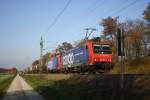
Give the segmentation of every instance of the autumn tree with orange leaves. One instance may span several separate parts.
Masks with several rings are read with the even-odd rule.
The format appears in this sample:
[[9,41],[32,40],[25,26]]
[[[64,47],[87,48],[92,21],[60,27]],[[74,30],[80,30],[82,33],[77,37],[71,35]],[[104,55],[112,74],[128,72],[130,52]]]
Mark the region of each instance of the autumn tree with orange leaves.
[[125,37],[125,52],[126,58],[131,59],[136,59],[150,55],[150,47],[149,49],[150,39],[149,41],[150,37],[150,3],[149,3],[145,10],[143,14],[144,15],[144,19],[148,22],[147,26],[146,23],[145,24],[144,20],[138,20],[140,19],[134,20],[128,20],[123,23],[118,23],[118,17],[112,18],[114,17],[108,17],[102,20],[101,24],[103,27],[104,28],[103,33],[105,37],[109,37],[111,40],[113,44],[112,50],[114,55],[116,56],[117,54],[117,33],[116,31],[118,27],[122,27],[124,31]]
[[113,61],[116,62],[118,57],[117,56],[117,43],[116,45],[117,41],[116,38],[117,40],[117,33],[116,35],[117,28],[118,24],[117,26],[118,17],[114,17],[114,18],[109,16],[109,17],[106,18],[102,20],[103,21],[99,24],[102,25],[104,29],[103,30],[104,40],[108,41],[108,40],[112,42],[112,49],[113,57]]
[[109,16],[109,17],[106,18],[102,20],[101,24],[103,27],[104,28],[103,33],[105,36],[110,36],[112,41],[113,41],[116,36],[117,26],[117,21],[118,17],[116,17],[114,18]]

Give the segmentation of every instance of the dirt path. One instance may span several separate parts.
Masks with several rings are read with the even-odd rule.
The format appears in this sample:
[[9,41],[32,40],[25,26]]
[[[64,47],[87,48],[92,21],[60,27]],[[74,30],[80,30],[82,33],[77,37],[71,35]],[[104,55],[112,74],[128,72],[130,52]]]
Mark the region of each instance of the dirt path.
[[9,88],[8,89],[6,94],[4,98],[2,99],[5,100],[44,100],[38,93],[34,91],[32,87],[25,82],[23,78],[18,75],[17,75],[13,81],[12,82]]

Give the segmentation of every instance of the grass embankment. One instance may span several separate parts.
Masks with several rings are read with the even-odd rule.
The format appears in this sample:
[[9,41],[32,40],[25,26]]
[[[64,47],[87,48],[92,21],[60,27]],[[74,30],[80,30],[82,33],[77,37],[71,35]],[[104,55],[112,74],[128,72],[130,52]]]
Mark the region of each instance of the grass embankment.
[[57,81],[61,79],[61,77],[60,77],[61,75],[57,76],[59,75],[54,76],[56,75],[48,76],[50,75],[44,75],[40,76],[36,75],[22,75],[23,78],[37,91],[45,98],[48,100],[71,100],[66,98],[70,98],[69,94],[65,95],[67,92],[66,92],[60,88],[58,84],[57,85]]
[[8,87],[15,76],[14,74],[0,74],[0,100],[5,93]]
[[125,64],[125,74],[124,85],[124,89],[120,89],[120,74],[119,76],[120,70],[120,65],[116,64],[114,68],[109,72],[105,74],[99,75],[79,75],[81,74],[75,75],[54,74],[46,75],[42,75],[41,77],[36,75],[25,75],[23,76],[30,85],[48,100],[150,100],[150,63],[149,59],[138,59],[140,60],[130,61],[126,61]]
[[[125,74],[150,74],[150,58],[148,59],[144,59],[143,57],[143,59],[129,60],[124,62],[124,70]],[[119,74],[121,69],[121,65],[122,64],[118,63],[117,64],[116,63],[114,67],[110,72],[110,74]]]
[[52,74],[50,75],[45,75],[41,77],[33,75],[24,75],[25,80],[47,100],[150,100],[150,76],[148,75],[125,75],[125,84],[124,89],[121,89],[120,86],[120,75],[115,74],[109,75],[66,75],[64,76],[60,74]]

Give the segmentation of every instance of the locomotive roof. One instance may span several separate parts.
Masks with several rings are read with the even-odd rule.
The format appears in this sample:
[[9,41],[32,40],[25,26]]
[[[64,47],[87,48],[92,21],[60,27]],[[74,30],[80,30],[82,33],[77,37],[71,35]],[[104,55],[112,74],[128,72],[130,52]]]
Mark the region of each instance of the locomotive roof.
[[65,54],[71,52],[72,50],[81,48],[85,46],[89,43],[104,44],[112,44],[112,42],[108,41],[103,41],[97,42],[93,41],[95,42],[91,41],[87,41],[87,42],[82,45],[83,46],[73,47],[73,48],[69,50],[64,53],[61,54]]

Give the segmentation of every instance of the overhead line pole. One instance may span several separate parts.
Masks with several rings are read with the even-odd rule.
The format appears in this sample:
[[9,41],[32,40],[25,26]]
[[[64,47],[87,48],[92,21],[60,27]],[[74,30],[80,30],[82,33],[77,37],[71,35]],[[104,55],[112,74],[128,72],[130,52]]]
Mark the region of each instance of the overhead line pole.
[[41,35],[40,46],[40,58],[39,65],[40,63],[39,68],[39,74],[43,73],[42,72],[42,62],[43,50],[43,44],[44,42],[42,37]]
[[71,2],[73,0],[68,0],[68,1],[64,7],[59,14],[55,17],[53,21],[44,33],[41,34],[40,47],[40,54],[39,67],[39,74],[43,73],[42,72],[42,63],[43,49],[43,41],[44,43],[42,36],[48,32],[56,23],[61,16],[67,8]]
[[122,24],[117,30],[118,46],[118,56],[120,61],[120,65],[121,71],[120,69],[121,73],[121,77],[120,75],[121,79],[121,85],[120,83],[121,89],[124,89],[124,75],[125,69],[124,60],[125,56],[124,47],[125,46],[124,43],[124,37],[125,39],[124,34],[124,28]]

